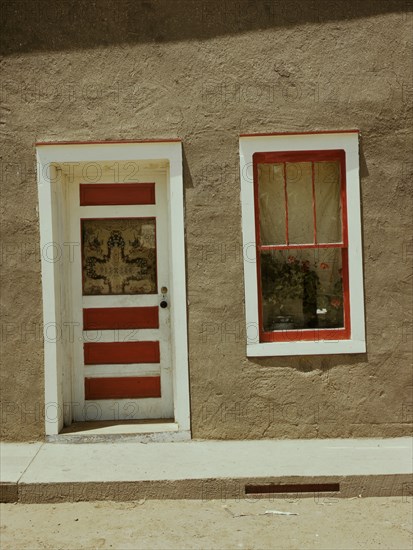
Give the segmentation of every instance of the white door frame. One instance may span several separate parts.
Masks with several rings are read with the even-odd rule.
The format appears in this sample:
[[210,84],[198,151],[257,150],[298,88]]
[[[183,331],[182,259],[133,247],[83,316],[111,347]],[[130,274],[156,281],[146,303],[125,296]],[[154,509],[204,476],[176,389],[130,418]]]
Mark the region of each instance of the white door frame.
[[76,142],[36,143],[37,159],[42,281],[43,299],[45,399],[45,425],[46,435],[57,435],[71,411],[71,387],[72,373],[68,372],[70,357],[67,343],[70,339],[71,327],[62,313],[66,311],[67,299],[63,281],[65,271],[62,259],[66,256],[70,261],[71,248],[74,244],[69,241],[63,222],[65,204],[64,189],[59,177],[58,165],[65,163],[90,163],[111,160],[115,162],[148,161],[168,161],[169,173],[167,189],[168,197],[170,283],[171,317],[171,331],[174,410],[176,431],[190,433],[190,412],[188,358],[184,234],[184,214],[182,144],[180,140],[161,141],[107,142],[80,143]]

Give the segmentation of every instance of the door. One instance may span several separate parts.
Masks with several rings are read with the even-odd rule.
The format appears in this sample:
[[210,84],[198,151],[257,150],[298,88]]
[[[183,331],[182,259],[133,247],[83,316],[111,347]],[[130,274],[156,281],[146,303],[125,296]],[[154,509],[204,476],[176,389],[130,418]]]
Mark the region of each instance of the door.
[[81,336],[74,342],[72,362],[73,390],[73,417],[74,421],[149,419],[172,419],[174,415],[171,352],[170,308],[174,306],[169,301],[169,256],[167,186],[166,169],[141,166],[132,174],[130,169],[114,182],[114,163],[100,163],[93,182],[84,176],[91,171],[80,170],[73,182],[66,187],[70,190],[70,241],[79,244],[74,250],[71,272],[72,313],[77,326],[81,327]]

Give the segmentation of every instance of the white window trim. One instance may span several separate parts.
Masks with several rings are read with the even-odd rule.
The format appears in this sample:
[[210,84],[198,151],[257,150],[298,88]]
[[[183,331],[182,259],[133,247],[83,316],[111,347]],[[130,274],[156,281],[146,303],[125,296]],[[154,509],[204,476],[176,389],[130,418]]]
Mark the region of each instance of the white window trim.
[[[58,243],[64,241],[53,221],[53,207],[56,190],[52,184],[53,178],[50,171],[51,163],[96,162],[112,159],[119,161],[142,160],[169,160],[168,202],[170,225],[170,294],[173,298],[174,306],[171,310],[172,358],[174,373],[174,399],[175,429],[180,434],[186,433],[190,438],[190,410],[187,333],[184,233],[184,211],[182,143],[178,140],[151,142],[51,143],[37,143],[37,159],[40,235],[41,251],[54,242]],[[44,338],[45,396],[45,428],[47,436],[56,435],[63,428],[65,403],[62,376],[63,366],[59,364],[59,340]],[[47,261],[43,254],[41,264],[43,299],[43,318],[44,326],[59,326],[58,273],[53,262]]]
[[[247,357],[267,356],[281,356],[361,353],[366,352],[362,258],[361,221],[359,169],[359,131],[346,131],[344,132],[322,132],[311,134],[295,134],[253,135],[240,137],[240,165],[244,271],[247,348]],[[258,300],[257,277],[255,258],[255,228],[253,168],[253,154],[260,152],[302,151],[309,150],[331,150],[340,148],[346,152],[346,193],[347,199],[348,233],[349,290],[351,333],[350,339],[344,340],[295,341],[291,342],[259,342]]]

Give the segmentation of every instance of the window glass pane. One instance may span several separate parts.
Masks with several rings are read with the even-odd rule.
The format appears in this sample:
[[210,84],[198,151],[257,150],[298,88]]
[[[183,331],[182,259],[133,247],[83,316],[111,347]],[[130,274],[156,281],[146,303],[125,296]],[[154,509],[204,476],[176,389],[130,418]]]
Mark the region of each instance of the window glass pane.
[[263,323],[264,331],[289,330],[323,328],[339,328],[344,326],[342,276],[342,251],[338,248],[326,249],[298,249],[282,251],[278,250],[261,252],[261,278]]
[[298,162],[296,163],[286,163],[287,194],[288,200],[288,231],[290,244],[309,244],[314,243],[313,199],[312,192],[312,162]]
[[285,196],[284,187],[283,164],[258,164],[258,184],[259,196],[260,228],[261,244],[267,245],[272,244],[286,244]]
[[315,190],[316,210],[317,232],[317,243],[334,243],[342,241],[341,228],[341,213],[340,190],[340,165],[337,160],[332,162],[315,162]]
[[116,219],[82,219],[82,259],[83,281],[83,295],[148,294],[157,293],[155,218],[118,218]]

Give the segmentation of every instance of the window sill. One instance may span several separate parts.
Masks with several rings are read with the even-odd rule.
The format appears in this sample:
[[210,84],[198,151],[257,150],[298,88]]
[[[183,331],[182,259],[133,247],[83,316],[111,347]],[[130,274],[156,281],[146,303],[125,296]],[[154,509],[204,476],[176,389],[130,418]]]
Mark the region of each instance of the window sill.
[[362,353],[366,353],[366,346],[365,341],[359,340],[337,340],[333,341],[324,340],[315,342],[302,341],[292,342],[279,342],[255,343],[247,345],[247,357],[291,356],[308,355],[326,355],[341,354]]

